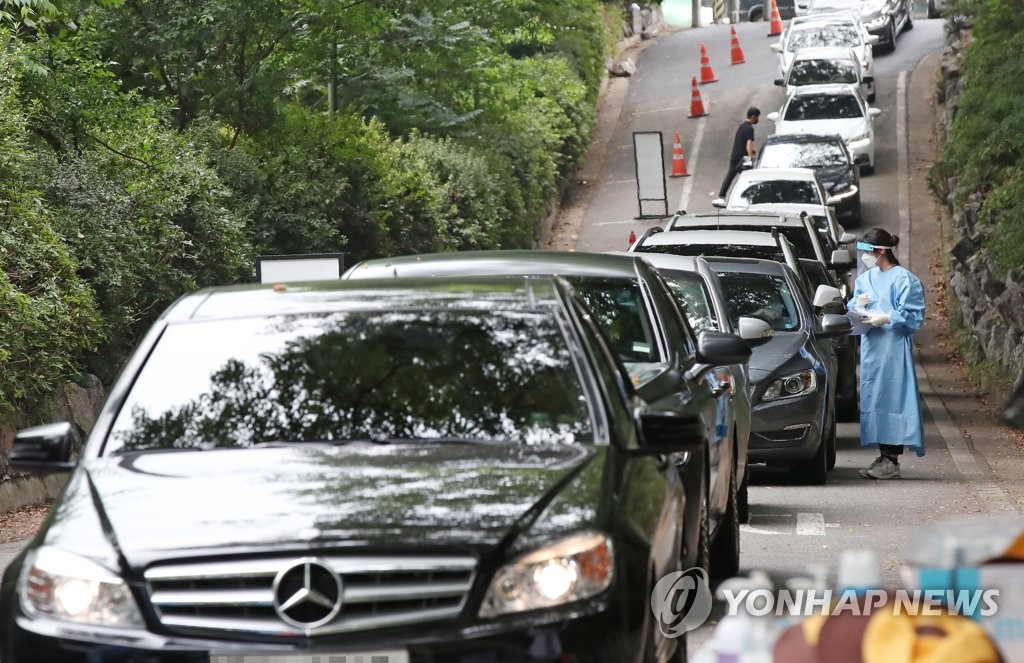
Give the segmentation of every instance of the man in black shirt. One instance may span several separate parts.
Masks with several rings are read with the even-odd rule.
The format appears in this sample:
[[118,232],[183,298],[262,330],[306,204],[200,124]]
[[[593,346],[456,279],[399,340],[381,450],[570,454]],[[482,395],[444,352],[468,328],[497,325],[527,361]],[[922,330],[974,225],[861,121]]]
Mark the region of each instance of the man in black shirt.
[[735,176],[739,171],[744,158],[749,156],[752,160],[755,153],[754,144],[754,126],[759,122],[760,110],[754,106],[747,109],[745,121],[740,124],[736,132],[730,158],[728,171],[720,189],[719,197],[724,198]]

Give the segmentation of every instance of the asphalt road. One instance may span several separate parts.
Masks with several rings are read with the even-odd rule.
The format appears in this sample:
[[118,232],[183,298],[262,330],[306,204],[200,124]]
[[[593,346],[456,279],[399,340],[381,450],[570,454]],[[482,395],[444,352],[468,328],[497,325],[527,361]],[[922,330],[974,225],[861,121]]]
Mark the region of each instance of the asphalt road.
[[[883,583],[895,588],[913,528],[956,516],[1020,511],[1024,498],[1017,481],[1024,468],[1021,450],[985,400],[953,369],[944,337],[944,320],[939,318],[940,271],[951,245],[940,211],[927,190],[927,170],[936,155],[934,85],[944,39],[942,21],[918,18],[912,31],[900,35],[895,53],[875,55],[876,103],[883,113],[876,121],[876,173],[862,178],[864,222],[853,233],[878,225],[902,236],[899,259],[926,283],[929,315],[917,338],[918,372],[925,409],[926,456],[904,456],[901,481],[881,482],[859,478],[857,470],[868,465],[878,452],[859,448],[858,424],[840,424],[838,464],[825,487],[793,486],[763,467],[752,475],[750,524],[742,526],[741,574],[757,569],[766,571],[778,587],[795,576],[808,576],[813,565],[826,565],[833,580],[843,550],[872,549],[880,560]],[[599,133],[608,143],[594,152],[600,159],[585,169],[586,190],[577,194],[584,208],[574,233],[576,251],[624,250],[630,230],[638,234],[663,220],[639,220],[632,132],[663,131],[666,173],[670,173],[673,133],[680,132],[690,177],[667,179],[668,208],[708,213],[722,179],[734,131],[750,104],[763,110],[756,132],[757,145],[774,130],[765,115],[781,105],[785,92],[772,84],[778,66],[765,23],[736,25],[746,63],[730,66],[730,27],[711,26],[664,35],[638,55],[638,74],[603,107]],[[700,44],[705,44],[718,81],[698,87],[709,116],[689,119],[692,76],[700,74]],[[710,636],[710,624],[690,635],[691,654]]]

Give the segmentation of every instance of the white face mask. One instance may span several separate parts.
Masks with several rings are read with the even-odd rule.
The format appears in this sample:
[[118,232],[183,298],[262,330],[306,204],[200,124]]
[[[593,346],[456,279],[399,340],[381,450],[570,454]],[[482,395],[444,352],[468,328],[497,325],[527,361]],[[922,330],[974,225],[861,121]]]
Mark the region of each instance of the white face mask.
[[869,269],[870,269],[876,266],[878,260],[877,256],[872,253],[866,253],[861,256],[861,260],[864,265]]

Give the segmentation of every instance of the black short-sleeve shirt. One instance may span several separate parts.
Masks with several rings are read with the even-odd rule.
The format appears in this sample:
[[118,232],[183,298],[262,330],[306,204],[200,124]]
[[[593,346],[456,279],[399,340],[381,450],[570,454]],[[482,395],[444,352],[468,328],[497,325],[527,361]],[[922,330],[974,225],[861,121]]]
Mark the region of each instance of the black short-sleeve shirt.
[[754,140],[754,127],[750,122],[744,121],[738,126],[735,136],[734,142],[730,156],[730,160],[734,162],[739,162],[743,157],[747,155],[746,145],[748,140]]

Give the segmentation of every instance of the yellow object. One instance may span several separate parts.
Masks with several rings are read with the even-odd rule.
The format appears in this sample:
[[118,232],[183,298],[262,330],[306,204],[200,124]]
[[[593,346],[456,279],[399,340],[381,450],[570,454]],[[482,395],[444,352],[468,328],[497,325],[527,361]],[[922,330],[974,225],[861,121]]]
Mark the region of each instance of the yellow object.
[[886,611],[873,615],[864,635],[862,649],[864,663],[1000,663],[1000,656],[983,628],[969,618],[944,614],[936,616],[918,615],[894,615]]
[[810,616],[800,623],[805,640],[812,648],[816,646],[824,623],[829,618],[828,614]]

